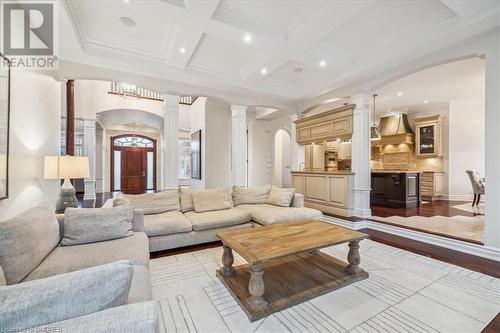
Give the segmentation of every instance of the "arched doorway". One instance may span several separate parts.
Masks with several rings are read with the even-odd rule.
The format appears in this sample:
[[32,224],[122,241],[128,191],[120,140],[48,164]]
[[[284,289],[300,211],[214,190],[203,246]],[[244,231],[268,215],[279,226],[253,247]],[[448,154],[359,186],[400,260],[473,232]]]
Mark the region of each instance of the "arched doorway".
[[282,187],[291,187],[291,138],[289,133],[283,129],[279,129],[275,134],[274,139],[274,165],[273,180],[273,184]]
[[119,191],[130,194],[137,194],[144,193],[148,190],[156,190],[156,140],[152,138],[140,135],[128,134],[116,136],[111,137],[111,168],[110,173],[111,177],[110,181],[111,187],[111,191]]

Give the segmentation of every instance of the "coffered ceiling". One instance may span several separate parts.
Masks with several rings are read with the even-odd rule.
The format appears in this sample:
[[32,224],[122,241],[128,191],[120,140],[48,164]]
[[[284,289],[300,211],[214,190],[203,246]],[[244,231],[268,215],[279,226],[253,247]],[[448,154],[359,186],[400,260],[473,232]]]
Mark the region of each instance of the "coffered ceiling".
[[[379,66],[389,67],[409,60],[407,53],[409,46],[416,43],[422,46],[412,56],[417,57],[468,37],[468,25],[474,25],[476,34],[499,25],[490,17],[499,13],[499,3],[495,0],[468,1],[462,0],[425,0],[405,1],[381,0],[333,1],[311,0],[248,1],[230,0],[66,0],[64,8],[72,31],[61,30],[61,44],[80,45],[82,56],[76,57],[73,49],[62,47],[61,58],[72,61],[110,63],[115,60],[122,70],[140,67],[143,74],[201,87],[205,86],[234,93],[252,95],[257,106],[260,96],[272,96],[292,102],[317,96],[337,87],[354,73]],[[184,95],[194,91],[182,91]],[[72,38],[79,43],[71,43]]]

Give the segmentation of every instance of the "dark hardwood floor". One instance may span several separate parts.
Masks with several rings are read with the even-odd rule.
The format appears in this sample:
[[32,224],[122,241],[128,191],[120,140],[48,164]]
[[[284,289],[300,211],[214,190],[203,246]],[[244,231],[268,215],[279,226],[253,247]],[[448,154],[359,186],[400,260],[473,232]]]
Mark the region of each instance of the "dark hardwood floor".
[[481,214],[464,211],[453,207],[454,206],[467,203],[470,204],[470,202],[460,201],[454,201],[440,200],[427,203],[423,203],[420,207],[412,208],[390,208],[371,205],[372,216],[386,217],[395,216],[409,217],[414,216],[430,217],[439,215],[448,217],[457,215],[466,216],[472,216],[481,215]]

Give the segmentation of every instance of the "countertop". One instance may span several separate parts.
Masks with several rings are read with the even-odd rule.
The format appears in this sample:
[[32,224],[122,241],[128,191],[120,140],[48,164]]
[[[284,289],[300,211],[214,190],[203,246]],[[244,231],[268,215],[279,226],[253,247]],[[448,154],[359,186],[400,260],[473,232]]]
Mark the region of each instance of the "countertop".
[[371,173],[392,173],[390,174],[397,173],[395,174],[402,173],[422,173],[422,171],[412,170],[371,170]]
[[309,174],[328,175],[354,175],[354,173],[350,171],[346,170],[340,170],[338,171],[291,171],[292,174]]

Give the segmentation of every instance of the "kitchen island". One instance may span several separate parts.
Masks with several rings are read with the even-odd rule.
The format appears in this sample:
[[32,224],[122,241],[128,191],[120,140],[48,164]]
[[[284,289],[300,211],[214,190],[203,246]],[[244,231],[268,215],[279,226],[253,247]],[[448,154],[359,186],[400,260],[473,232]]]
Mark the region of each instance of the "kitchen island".
[[421,187],[420,172],[418,171],[390,170],[372,170],[371,175],[371,191],[370,200],[372,205],[385,207],[398,208],[412,208],[419,207],[421,202],[420,185]]
[[354,210],[354,173],[347,171],[338,170],[340,171],[292,171],[292,182],[296,192],[304,195],[304,206],[320,210],[325,213],[335,214],[348,217],[353,216]]

